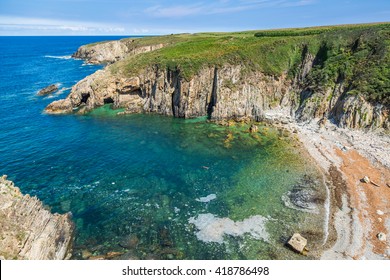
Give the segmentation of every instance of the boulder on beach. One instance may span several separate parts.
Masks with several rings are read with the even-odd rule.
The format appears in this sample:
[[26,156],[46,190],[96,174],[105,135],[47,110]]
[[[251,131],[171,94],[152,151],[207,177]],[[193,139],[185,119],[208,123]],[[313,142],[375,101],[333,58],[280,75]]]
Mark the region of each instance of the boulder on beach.
[[288,244],[291,248],[297,252],[302,253],[305,251],[307,243],[307,239],[306,239],[299,234],[300,233],[295,233],[290,239],[288,242]]
[[55,84],[51,84],[53,85],[50,85],[42,89],[38,92],[38,95],[42,96],[45,95],[52,93],[58,90],[58,86]]
[[253,124],[250,126],[249,132],[250,130],[251,133],[258,132],[259,129],[258,126],[257,126]]

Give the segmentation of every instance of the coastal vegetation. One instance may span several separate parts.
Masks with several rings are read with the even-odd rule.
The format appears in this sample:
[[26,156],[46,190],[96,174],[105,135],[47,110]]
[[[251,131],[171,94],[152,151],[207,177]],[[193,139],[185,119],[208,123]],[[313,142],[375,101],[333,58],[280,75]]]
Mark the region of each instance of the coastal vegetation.
[[139,70],[151,65],[180,72],[182,78],[189,80],[204,67],[211,66],[220,66],[228,64],[243,66],[247,71],[260,71],[268,75],[279,76],[287,72],[291,78],[295,75],[303,56],[309,53],[315,57],[313,70],[306,81],[310,86],[317,87],[333,84],[342,78],[349,89],[349,94],[360,94],[366,97],[370,102],[380,102],[386,106],[390,105],[389,91],[390,87],[390,23],[369,24],[290,29],[263,31],[254,31],[227,33],[205,33],[172,35],[123,40],[133,40],[135,45],[143,46],[163,43],[165,47],[156,51],[129,57],[111,67],[111,71],[115,73],[121,72],[130,75],[136,75]]
[[82,113],[110,103],[116,108],[124,108],[124,114],[151,112],[183,118],[207,117],[212,120],[233,119],[238,120],[247,118],[257,121],[262,119],[266,110],[278,107],[288,108],[299,122],[325,118],[342,127],[362,129],[388,129],[390,125],[390,23],[385,23],[258,31],[184,34],[138,38],[130,38],[98,44],[82,46],[73,56],[95,64],[104,63],[108,66],[76,84],[67,99],[55,101],[46,108],[47,113],[70,113],[75,111]]

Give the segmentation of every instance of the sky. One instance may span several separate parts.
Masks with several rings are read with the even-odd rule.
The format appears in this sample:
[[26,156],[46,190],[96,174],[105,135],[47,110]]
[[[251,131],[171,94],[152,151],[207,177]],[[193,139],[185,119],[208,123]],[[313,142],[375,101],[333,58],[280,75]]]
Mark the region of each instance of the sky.
[[189,33],[213,31],[229,31],[256,30],[278,28],[315,26],[356,23],[381,22],[390,21],[390,0],[259,0],[219,0],[215,1],[199,0],[190,1],[186,0],[159,1],[153,0],[138,1],[124,0],[0,0],[0,35],[154,35],[178,33]]

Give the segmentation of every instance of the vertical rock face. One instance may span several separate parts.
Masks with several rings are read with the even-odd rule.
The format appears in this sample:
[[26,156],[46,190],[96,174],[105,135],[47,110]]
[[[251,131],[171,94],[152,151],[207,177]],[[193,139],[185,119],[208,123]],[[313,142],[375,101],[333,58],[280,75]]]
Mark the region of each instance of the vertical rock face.
[[350,95],[342,99],[340,98],[333,108],[330,114],[341,127],[359,128],[366,127],[379,127],[390,128],[389,111],[383,105],[379,104],[373,105],[364,100],[364,98],[358,96],[354,96]]
[[[264,110],[278,106],[289,108],[292,115],[300,121],[306,121],[316,118],[329,118],[341,127],[360,128],[390,128],[389,108],[380,104],[374,104],[365,100],[362,96],[352,95],[349,86],[341,75],[331,84],[322,85],[316,84],[310,79],[310,74],[314,67],[323,63],[320,54],[314,55],[309,53],[307,46],[303,46],[301,61],[296,67],[293,77],[288,77],[286,73],[276,76],[270,76],[258,71],[249,71],[240,65],[225,65],[216,67],[208,66],[203,68],[188,81],[183,78],[179,69],[174,70],[155,66],[150,66],[144,69],[139,69],[138,75],[130,77],[120,73],[114,75],[109,66],[87,77],[73,87],[71,93],[66,99],[53,102],[45,110],[49,113],[70,113],[76,110],[82,113],[111,102],[115,108],[125,108],[125,113],[151,112],[183,118],[192,118],[202,116],[207,116],[212,120],[249,118],[257,121],[261,120]],[[130,41],[126,43],[119,41],[100,44],[95,47],[81,47],[75,56],[98,62],[120,60],[126,55],[134,55],[155,50],[164,46],[162,45],[137,47]],[[325,50],[320,49],[320,53]]]
[[76,107],[83,111],[92,109],[112,102],[116,108],[126,108],[128,113],[143,112],[151,112],[183,118],[191,118],[208,115],[212,119],[218,120],[229,118],[250,118],[258,120],[262,117],[262,112],[271,105],[278,104],[289,91],[292,84],[284,77],[272,77],[257,73],[252,73],[243,77],[241,73],[241,66],[226,65],[220,68],[204,68],[188,82],[180,77],[180,71],[175,71],[154,67],[144,70],[136,77],[127,78],[113,75],[108,68],[99,71],[87,77],[74,86],[71,93],[66,99],[53,102],[45,110],[49,113],[70,113]]
[[13,182],[7,180],[5,176],[1,176],[0,182],[0,259],[16,259],[39,260],[56,260],[69,259],[71,256],[74,226],[70,218],[70,214],[58,215],[60,214],[51,214],[37,198],[27,195],[23,196],[18,187],[15,187]]

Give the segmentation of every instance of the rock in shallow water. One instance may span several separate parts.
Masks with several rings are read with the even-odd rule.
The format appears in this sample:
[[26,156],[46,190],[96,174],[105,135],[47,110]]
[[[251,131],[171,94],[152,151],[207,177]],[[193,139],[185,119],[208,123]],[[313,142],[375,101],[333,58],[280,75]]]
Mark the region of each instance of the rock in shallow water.
[[259,129],[258,126],[252,124],[250,127],[249,131],[252,133],[257,132],[258,132]]
[[294,189],[290,191],[286,192],[288,193],[282,197],[282,199],[286,207],[292,208],[298,210],[311,213],[318,213],[318,205],[317,207],[318,202],[317,195],[315,190],[311,188],[299,187],[294,187]]
[[42,96],[45,95],[52,93],[58,90],[58,86],[54,84],[53,84],[51,85],[50,85],[42,89],[38,92],[38,95]]
[[133,249],[137,247],[139,243],[139,240],[137,236],[135,235],[131,235],[122,239],[119,243],[120,246],[127,249]]
[[300,233],[295,233],[290,239],[288,242],[288,244],[291,248],[300,253],[303,253],[307,244],[307,239],[306,239],[299,234]]

